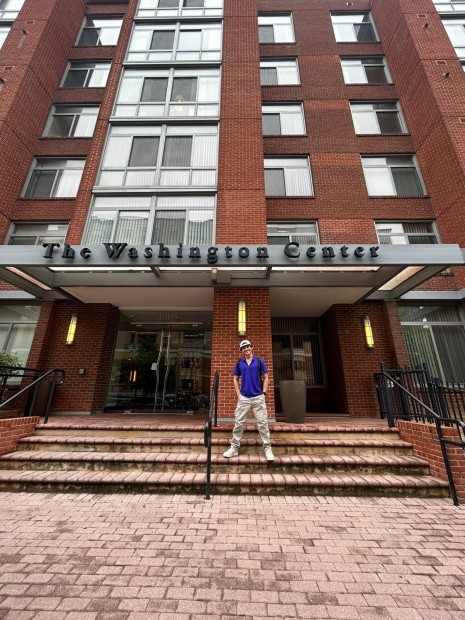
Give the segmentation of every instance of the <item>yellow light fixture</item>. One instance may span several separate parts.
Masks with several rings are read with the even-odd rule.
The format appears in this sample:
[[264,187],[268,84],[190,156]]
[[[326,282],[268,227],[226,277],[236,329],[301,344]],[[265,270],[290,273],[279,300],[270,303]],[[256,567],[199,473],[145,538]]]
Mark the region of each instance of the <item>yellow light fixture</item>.
[[69,345],[73,344],[74,341],[77,324],[78,317],[74,314],[71,318],[70,322],[66,339],[66,344]]
[[375,344],[374,343],[374,339],[371,324],[370,318],[366,315],[363,320],[364,326],[365,335],[366,343],[368,348],[374,348]]
[[238,302],[237,326],[238,336],[246,336],[246,304],[245,299],[241,298]]
[[130,371],[129,380],[131,383],[135,383],[137,380],[137,371],[138,370],[134,369]]

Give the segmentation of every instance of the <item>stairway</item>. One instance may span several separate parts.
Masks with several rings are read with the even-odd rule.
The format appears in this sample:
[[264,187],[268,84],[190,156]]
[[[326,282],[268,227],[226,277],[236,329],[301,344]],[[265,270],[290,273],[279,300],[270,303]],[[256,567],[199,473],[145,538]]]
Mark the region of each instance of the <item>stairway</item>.
[[[368,425],[363,427],[339,426],[270,424],[275,461],[269,464],[264,457],[256,427],[247,425],[239,457],[227,460],[221,455],[228,447],[232,424],[223,424],[213,430],[212,449],[212,494],[327,495],[448,497],[448,484],[430,476],[428,463],[414,456],[410,444],[400,441],[397,430]],[[54,423],[38,426],[33,436],[20,439],[17,450],[0,458],[0,491],[61,492],[188,493],[201,495],[205,493],[206,450],[203,444],[203,426],[198,424],[181,425],[76,425]]]

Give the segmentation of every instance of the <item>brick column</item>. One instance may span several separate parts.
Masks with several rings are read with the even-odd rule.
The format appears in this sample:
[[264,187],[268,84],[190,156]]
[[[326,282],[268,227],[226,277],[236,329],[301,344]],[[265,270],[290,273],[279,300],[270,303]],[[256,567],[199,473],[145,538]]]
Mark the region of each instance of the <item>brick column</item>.
[[238,301],[241,297],[246,300],[247,314],[247,337],[254,346],[254,354],[263,358],[269,369],[270,382],[267,397],[267,405],[269,417],[274,417],[275,410],[274,403],[272,356],[271,327],[269,293],[267,289],[252,289],[216,289],[214,294],[213,315],[212,350],[212,375],[217,369],[220,373],[219,400],[219,416],[223,418],[233,416],[237,400],[234,389],[232,376],[234,364],[241,355],[239,348],[239,342],[245,337],[237,335],[237,313]]

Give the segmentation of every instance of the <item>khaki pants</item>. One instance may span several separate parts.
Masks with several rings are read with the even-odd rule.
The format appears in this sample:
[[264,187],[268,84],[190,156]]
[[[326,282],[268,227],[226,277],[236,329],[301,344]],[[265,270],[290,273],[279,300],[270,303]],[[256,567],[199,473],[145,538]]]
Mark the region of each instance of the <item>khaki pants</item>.
[[231,441],[231,445],[239,448],[241,440],[244,430],[248,412],[252,408],[257,424],[261,439],[265,448],[270,446],[270,434],[268,426],[268,421],[267,412],[264,395],[248,398],[240,394],[235,411],[235,424]]

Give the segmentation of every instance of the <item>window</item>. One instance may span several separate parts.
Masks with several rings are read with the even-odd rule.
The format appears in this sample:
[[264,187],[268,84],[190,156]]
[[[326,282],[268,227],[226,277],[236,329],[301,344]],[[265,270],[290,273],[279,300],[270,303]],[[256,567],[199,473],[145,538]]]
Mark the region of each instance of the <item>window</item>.
[[136,24],[129,46],[127,60],[136,62],[141,61],[217,61],[221,59],[221,45],[222,31],[220,23],[183,23],[162,25]]
[[92,137],[95,126],[99,109],[97,106],[85,106],[55,105],[45,129],[44,135],[48,137]]
[[403,118],[401,114],[398,102],[380,102],[350,102],[350,107],[355,130],[356,134],[399,134],[406,133],[406,126]]
[[223,16],[223,0],[140,0],[137,17],[171,17],[176,16],[191,17],[214,16]]
[[273,318],[272,323],[272,343],[274,378],[276,384],[283,380],[303,380],[308,387],[324,386],[324,375],[319,323],[318,319],[290,318]]
[[265,136],[280,135],[305,135],[305,125],[302,107],[300,104],[293,105],[291,104],[282,104],[276,105],[266,104],[262,106],[262,123],[263,133]]
[[2,47],[8,35],[11,28],[10,26],[0,26],[0,48]]
[[76,197],[85,163],[85,159],[68,159],[46,158],[38,158],[33,165],[32,171],[28,181],[23,195],[27,198],[71,198]]
[[295,38],[293,24],[291,14],[284,15],[275,14],[271,15],[258,15],[259,39],[259,43],[295,43]]
[[398,305],[403,333],[406,343],[412,368],[417,367],[424,363],[428,365],[430,374],[443,380],[461,383],[465,383],[465,358],[463,354],[465,347],[465,328],[461,309],[456,305]]
[[265,175],[265,193],[267,197],[281,196],[309,196],[313,195],[309,163],[308,158],[304,157],[288,158],[274,158],[268,157],[264,159]]
[[384,57],[340,57],[343,74],[344,84],[383,84],[392,82]]
[[465,59],[465,17],[460,18],[452,19],[443,19],[443,23],[450,40],[459,58]]
[[412,221],[408,222],[376,222],[375,224],[379,242],[381,244],[438,244],[438,237],[433,222]]
[[273,222],[267,224],[267,243],[270,245],[282,245],[288,242],[298,242],[302,244],[319,244],[318,231],[316,222],[296,223],[298,222]]
[[394,155],[390,156],[362,156],[362,165],[369,196],[425,196],[425,191],[416,164],[412,156],[405,156]]
[[0,20],[12,21],[16,19],[24,3],[24,0],[0,0]]
[[41,245],[44,243],[52,243],[54,242],[63,243],[67,233],[68,223],[14,223],[8,241],[8,245]]
[[261,85],[264,86],[291,85],[296,85],[300,84],[300,79],[299,75],[297,59],[285,59],[281,60],[269,59],[262,59],[260,62],[260,71]]
[[438,12],[461,12],[465,13],[465,0],[433,0],[433,4],[435,5]]
[[363,13],[357,13],[331,14],[331,19],[335,36],[336,42],[377,42],[378,38],[376,34],[370,13],[367,12]]
[[[21,366],[26,366],[26,364],[33,339],[37,322],[39,318],[41,306],[37,305],[2,305],[0,308],[0,349],[7,352],[19,356]],[[13,379],[8,382],[19,383],[21,378]]]
[[160,243],[176,245],[180,243],[200,245],[213,243],[213,228],[215,208],[215,196],[154,196],[96,197],[85,237],[85,243],[92,244],[107,242],[126,242],[132,244],[150,244]]
[[220,81],[220,70],[216,68],[206,69],[172,69],[126,70],[123,76],[116,102],[114,114],[119,117],[173,117],[208,116],[215,117],[219,115]]
[[77,46],[115,46],[117,43],[122,22],[122,19],[112,18],[101,18],[87,17],[77,43]]
[[200,125],[197,126],[113,126],[107,142],[98,185],[106,187],[152,187],[156,186],[183,187],[189,186],[202,187],[216,187],[218,139],[218,126]]
[[69,66],[63,82],[63,88],[102,88],[106,86],[108,76],[111,64],[110,62],[71,62]]

